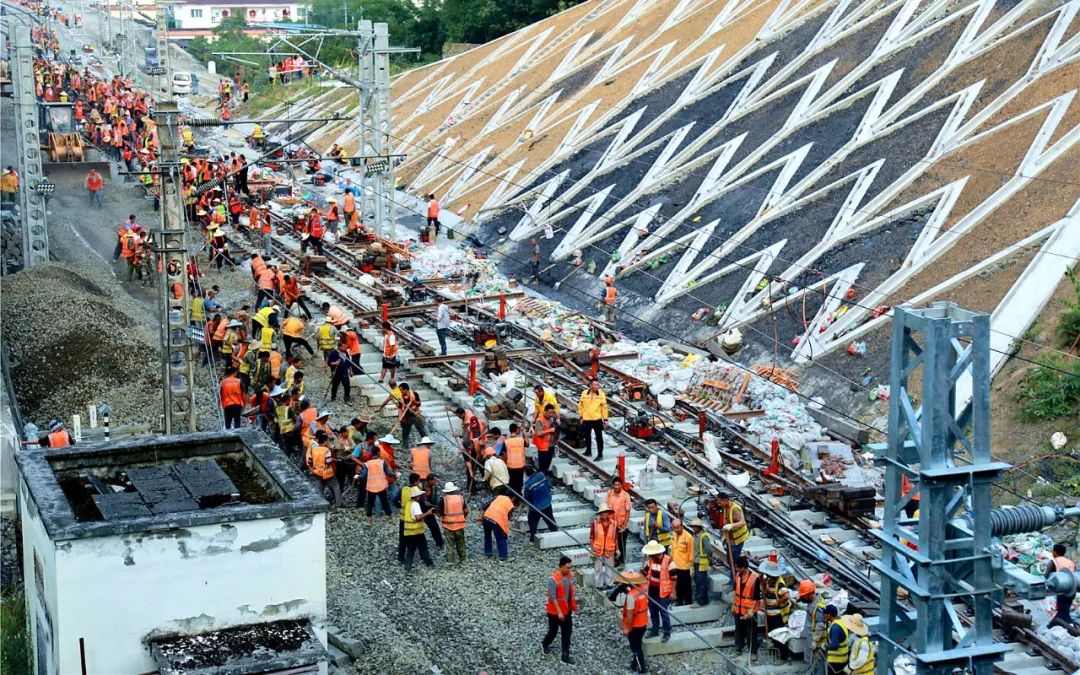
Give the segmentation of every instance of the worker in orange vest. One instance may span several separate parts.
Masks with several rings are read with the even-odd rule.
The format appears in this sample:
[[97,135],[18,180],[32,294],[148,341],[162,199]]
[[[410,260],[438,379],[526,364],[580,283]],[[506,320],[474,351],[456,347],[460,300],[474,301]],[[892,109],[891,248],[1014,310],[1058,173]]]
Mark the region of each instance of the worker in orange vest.
[[343,202],[342,211],[344,219],[347,223],[351,223],[353,216],[356,212],[355,197],[352,191],[346,191],[343,198]]
[[612,487],[606,496],[606,503],[612,508],[614,521],[617,527],[617,548],[614,562],[617,567],[622,565],[626,559],[626,548],[629,532],[629,522],[632,505],[629,493],[623,489],[623,483],[620,478],[614,477],[611,482]]
[[320,480],[324,489],[329,488],[332,496],[331,504],[335,507],[340,506],[341,498],[341,490],[340,485],[335,476],[336,463],[334,459],[332,450],[328,442],[328,434],[321,429],[315,433],[314,442],[306,449],[305,460],[306,465],[313,475]]
[[756,616],[761,607],[761,587],[758,574],[750,570],[748,560],[743,555],[735,559],[735,592],[732,609],[735,620],[735,653],[736,657],[740,654],[745,646],[749,646],[751,661],[756,661],[759,644],[759,640],[756,629]]
[[382,508],[389,518],[393,520],[393,513],[391,509],[388,494],[389,485],[396,477],[387,461],[382,458],[380,448],[376,446],[371,449],[371,458],[363,463],[360,476],[364,483],[367,497],[366,502],[366,512],[369,525],[373,523],[373,512],[376,499],[378,499]]
[[577,613],[578,609],[574,587],[571,559],[564,555],[559,558],[558,569],[552,574],[548,584],[546,610],[548,621],[548,630],[542,642],[544,654],[551,653],[556,633],[561,633],[562,662],[568,665],[576,664],[570,654],[573,615]]
[[64,427],[63,423],[56,419],[49,421],[49,428],[50,432],[46,437],[42,445],[51,448],[58,448],[70,446],[76,443]]
[[383,340],[383,349],[382,368],[380,374],[379,382],[382,383],[384,377],[389,373],[388,383],[393,383],[396,379],[396,370],[400,365],[398,358],[399,347],[397,338],[389,321],[382,322]]
[[[1067,629],[1075,623],[1071,616],[1071,607],[1075,599],[1076,593],[1068,595],[1057,594],[1056,599],[1055,615],[1049,625],[1061,625]],[[1074,562],[1066,556],[1066,544],[1057,542],[1052,549],[1053,557],[1047,567],[1046,576],[1048,578],[1058,571],[1075,572],[1076,567]]]
[[241,424],[241,417],[244,401],[244,396],[239,378],[236,369],[230,366],[220,384],[220,400],[225,420],[225,429],[240,428]]
[[439,219],[441,212],[441,206],[434,194],[428,194],[427,219],[426,224],[428,228],[434,227],[434,236],[433,241],[438,238],[439,232],[441,228],[441,223]]
[[426,481],[431,474],[432,458],[431,447],[432,439],[425,435],[420,440],[418,445],[410,449],[411,471],[417,474],[421,480]]
[[509,559],[508,545],[510,529],[511,514],[515,506],[514,498],[503,495],[497,495],[487,506],[481,517],[484,533],[484,555],[489,558],[494,555],[492,543],[493,537],[496,544],[499,560],[504,561]]
[[104,208],[101,199],[101,194],[103,187],[103,183],[101,175],[96,169],[90,169],[85,180],[84,185],[89,194],[91,204],[95,205],[99,208]]
[[663,630],[662,642],[670,641],[671,627],[669,609],[673,591],[673,581],[671,572],[672,560],[667,554],[664,546],[655,540],[651,540],[642,548],[643,561],[642,572],[648,581],[648,594],[650,601],[649,609],[651,624],[649,635],[655,637]]
[[326,229],[327,233],[332,234],[332,239],[336,240],[338,235],[338,229],[340,218],[339,208],[335,198],[331,197],[327,199],[328,205],[325,213]]
[[614,278],[610,276],[605,276],[605,287],[603,297],[602,307],[605,318],[614,327],[616,318],[615,315],[617,292],[614,283]]
[[615,575],[614,566],[614,558],[617,546],[617,526],[611,517],[612,509],[606,502],[597,508],[597,514],[590,526],[590,541],[591,551],[594,557],[595,575],[594,581],[596,589],[609,590],[613,583]]
[[537,450],[537,461],[539,470],[544,473],[548,473],[554,454],[552,447],[554,443],[557,430],[557,413],[553,404],[546,404],[543,413],[534,418],[532,440]]
[[647,591],[647,580],[641,573],[635,570],[630,570],[617,576],[616,581],[629,587],[623,606],[621,627],[624,635],[628,637],[632,658],[630,669],[633,672],[645,673],[649,672],[645,665],[643,650],[643,641],[648,624],[649,602]]
[[436,508],[436,512],[439,517],[446,543],[446,560],[448,564],[456,557],[458,566],[464,566],[467,561],[465,535],[466,520],[468,513],[468,507],[463,496],[459,495],[459,488],[452,482],[448,480],[443,489],[443,493]]
[[504,441],[505,462],[509,473],[509,488],[513,494],[520,494],[523,486],[526,461],[526,449],[528,442],[518,424],[512,422],[509,427],[509,435]]

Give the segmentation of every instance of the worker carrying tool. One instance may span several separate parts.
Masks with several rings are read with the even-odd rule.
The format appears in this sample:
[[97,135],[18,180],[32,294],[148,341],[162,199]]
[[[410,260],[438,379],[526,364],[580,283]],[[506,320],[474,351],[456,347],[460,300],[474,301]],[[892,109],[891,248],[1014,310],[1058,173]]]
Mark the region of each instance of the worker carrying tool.
[[[768,559],[758,567],[761,576],[762,590],[766,619],[766,632],[770,633],[776,629],[786,627],[792,610],[792,602],[789,590],[785,581],[785,569],[779,564],[778,555],[775,551],[770,553]],[[782,661],[790,660],[791,654],[785,642],[774,641]]]
[[605,286],[602,298],[601,308],[606,321],[614,327],[616,319],[615,315],[617,294],[614,277],[610,276],[605,276]]
[[723,532],[730,570],[734,573],[735,569],[734,561],[741,556],[743,546],[749,538],[749,532],[742,506],[731,499],[730,495],[722,493],[715,499],[720,511],[718,524]]

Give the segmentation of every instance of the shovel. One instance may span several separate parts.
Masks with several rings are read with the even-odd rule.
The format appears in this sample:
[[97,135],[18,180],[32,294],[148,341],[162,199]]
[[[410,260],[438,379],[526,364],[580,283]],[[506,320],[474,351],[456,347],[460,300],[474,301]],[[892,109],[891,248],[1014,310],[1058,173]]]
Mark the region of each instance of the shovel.
[[553,285],[554,290],[558,290],[563,282],[567,281],[566,280],[580,269],[579,267],[574,267],[574,269]]

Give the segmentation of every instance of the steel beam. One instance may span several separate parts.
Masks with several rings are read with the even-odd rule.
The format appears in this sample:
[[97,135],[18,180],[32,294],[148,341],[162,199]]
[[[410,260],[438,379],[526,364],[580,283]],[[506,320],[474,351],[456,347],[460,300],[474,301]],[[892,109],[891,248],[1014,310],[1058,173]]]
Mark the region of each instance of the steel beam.
[[159,95],[166,96],[170,95],[172,76],[167,25],[168,11],[171,4],[166,0],[155,0],[155,18],[156,24],[154,36],[160,66],[164,73],[154,76],[159,84],[156,88]]
[[49,249],[46,216],[46,197],[30,189],[44,177],[41,158],[41,149],[38,120],[38,104],[36,99],[33,69],[33,49],[29,30],[14,31],[14,57],[12,61],[13,94],[16,104],[16,134],[22,185],[19,194],[22,227],[23,261],[24,269],[47,262],[49,258]]
[[[411,316],[433,310],[438,306],[435,302],[405,305],[388,308],[388,317]],[[499,301],[499,295],[491,295],[465,299],[447,300],[442,303],[449,307],[461,307],[478,303]],[[378,309],[359,313],[355,315],[356,318],[369,319],[381,316],[382,310]],[[508,300],[526,296],[522,291],[504,293],[504,297]]]
[[161,158],[158,167],[161,184],[161,229],[155,232],[155,252],[163,257],[163,272],[160,276],[159,298],[162,311],[162,375],[163,379],[165,434],[196,432],[196,412],[194,404],[194,383],[193,356],[197,353],[189,339],[188,324],[190,301],[187,280],[187,265],[188,261],[185,220],[180,190],[181,183],[180,166],[177,153],[180,113],[175,100],[158,102],[155,114]]

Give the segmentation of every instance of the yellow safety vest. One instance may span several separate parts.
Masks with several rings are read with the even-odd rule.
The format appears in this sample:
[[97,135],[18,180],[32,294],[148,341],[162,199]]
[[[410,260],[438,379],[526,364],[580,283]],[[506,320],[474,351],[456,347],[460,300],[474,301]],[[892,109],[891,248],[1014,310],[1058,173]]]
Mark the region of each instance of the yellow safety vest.
[[[827,633],[831,631],[831,627],[835,625],[840,627],[844,635],[839,648],[827,650],[827,662],[831,664],[841,664],[846,666],[848,664],[850,651],[849,638],[849,632],[846,626],[838,619],[828,626]],[[826,645],[828,642],[828,638],[826,638]]]
[[206,320],[204,305],[204,299],[198,297],[191,300],[190,309],[190,320],[204,323]]
[[786,585],[781,578],[776,578],[770,587],[769,580],[765,582],[765,592],[764,597],[765,611],[767,616],[781,616],[786,624],[791,611],[790,594],[787,602],[780,606],[781,598],[779,592],[782,588],[786,588]]
[[287,405],[281,404],[276,407],[275,412],[279,432],[283,434],[290,433],[294,430],[293,418],[291,409]]
[[875,670],[876,651],[873,643],[868,636],[859,636],[855,642],[856,652],[858,652],[861,644],[866,643],[870,655],[866,663],[859,667],[852,670],[852,675],[872,675]]
[[424,520],[415,520],[412,514],[412,500],[404,496],[411,488],[403,488],[402,507],[402,518],[404,522],[403,532],[405,536],[420,535],[424,533]]
[[[745,523],[745,515],[744,517],[743,524],[727,532],[727,536],[729,541],[734,544],[741,544],[746,542],[749,537],[748,529]],[[735,502],[731,502],[728,506],[723,509],[724,524],[728,524],[733,522],[733,514],[737,508],[742,513],[742,506]]]
[[[671,531],[665,532],[660,531],[664,512],[662,509],[658,509],[655,518],[650,514],[646,513],[644,527],[646,541],[653,539],[665,547],[671,547],[673,536]],[[655,536],[652,535],[655,529]],[[655,524],[652,524],[654,520]]]
[[335,349],[337,343],[334,334],[334,330],[332,325],[323,323],[317,331],[318,339],[318,346],[320,350],[327,351]]
[[711,561],[711,538],[708,532],[704,531],[697,534],[695,539],[697,570],[701,572],[706,572],[710,569]]

